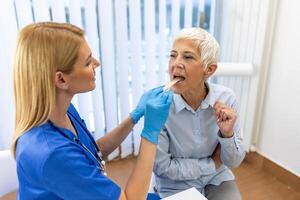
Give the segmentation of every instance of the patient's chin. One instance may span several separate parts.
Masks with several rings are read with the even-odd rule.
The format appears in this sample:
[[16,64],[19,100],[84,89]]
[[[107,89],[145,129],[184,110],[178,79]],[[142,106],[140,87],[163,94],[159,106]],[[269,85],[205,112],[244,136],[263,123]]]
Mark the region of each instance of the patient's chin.
[[171,90],[176,94],[181,94],[182,92],[182,91],[178,89],[175,87],[174,86]]

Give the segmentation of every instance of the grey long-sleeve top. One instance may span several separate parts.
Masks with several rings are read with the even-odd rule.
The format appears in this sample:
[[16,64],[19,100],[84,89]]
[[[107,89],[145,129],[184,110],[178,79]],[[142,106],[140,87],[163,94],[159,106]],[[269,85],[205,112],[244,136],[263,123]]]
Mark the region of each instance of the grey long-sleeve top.
[[[158,193],[162,198],[192,187],[197,188],[200,192],[204,193],[204,187],[209,184],[218,185],[225,181],[234,180],[234,176],[229,168],[237,167],[242,161],[245,155],[245,151],[243,145],[243,140],[241,137],[241,128],[239,116],[239,111],[235,95],[232,90],[221,85],[206,83],[208,89],[208,93],[206,97],[202,102],[199,108],[195,111],[188,105],[180,95],[175,94],[170,109],[168,119],[163,129],[159,138],[158,147],[154,168],[156,187]],[[237,113],[237,119],[234,126],[234,135],[230,138],[222,138],[214,116],[213,105],[218,100],[222,102],[234,109]],[[214,162],[211,157],[218,143],[221,145],[221,158],[223,165],[216,170]]]

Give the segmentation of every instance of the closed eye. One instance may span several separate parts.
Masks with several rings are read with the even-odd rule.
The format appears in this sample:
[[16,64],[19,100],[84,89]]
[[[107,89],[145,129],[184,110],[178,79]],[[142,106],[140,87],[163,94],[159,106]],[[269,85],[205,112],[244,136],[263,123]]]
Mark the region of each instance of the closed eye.
[[194,57],[190,56],[184,56],[185,59],[194,59]]
[[177,56],[174,54],[170,54],[170,57],[175,58]]
[[89,53],[88,57],[86,59],[86,66],[89,66],[91,64],[92,60],[92,53]]
[[91,66],[89,65],[93,62],[91,61],[90,61],[86,63],[86,66]]

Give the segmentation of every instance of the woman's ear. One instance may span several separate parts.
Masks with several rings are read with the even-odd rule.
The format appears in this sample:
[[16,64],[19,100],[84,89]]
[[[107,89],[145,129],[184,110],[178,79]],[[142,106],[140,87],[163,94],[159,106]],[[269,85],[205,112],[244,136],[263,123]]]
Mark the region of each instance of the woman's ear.
[[63,90],[67,90],[69,86],[68,85],[68,84],[65,79],[64,74],[61,72],[56,72],[55,77],[55,83],[56,87],[61,89]]
[[205,77],[206,79],[213,75],[217,68],[217,63],[213,63],[209,65],[208,65],[205,71]]

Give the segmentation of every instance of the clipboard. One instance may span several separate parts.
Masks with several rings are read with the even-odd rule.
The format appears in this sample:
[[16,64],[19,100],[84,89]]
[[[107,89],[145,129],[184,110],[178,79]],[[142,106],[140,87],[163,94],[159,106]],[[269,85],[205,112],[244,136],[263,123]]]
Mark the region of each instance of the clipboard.
[[181,192],[175,194],[171,196],[164,198],[162,199],[165,200],[209,200],[204,196],[194,187],[191,188],[186,190],[185,190]]

